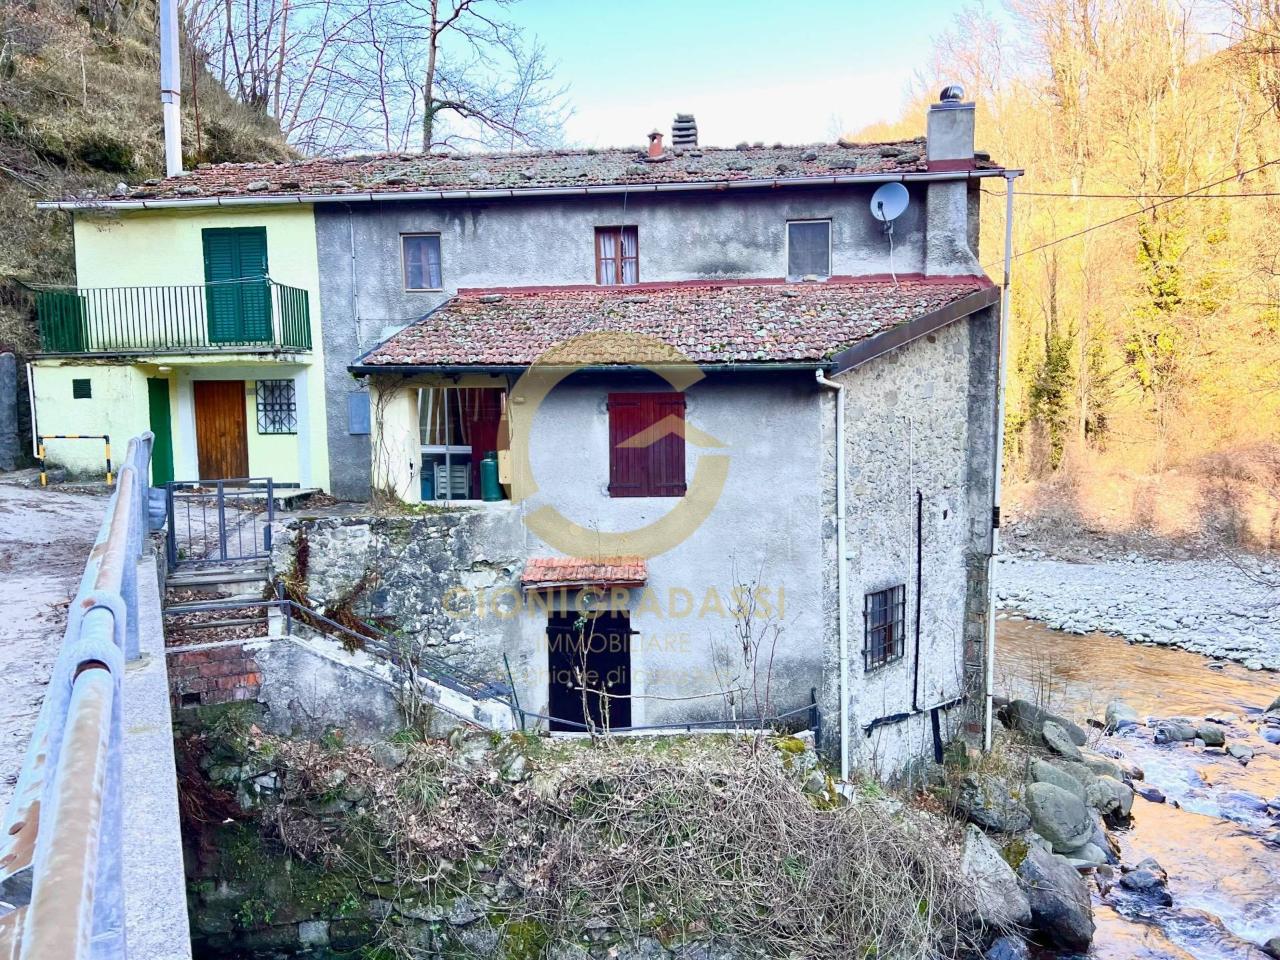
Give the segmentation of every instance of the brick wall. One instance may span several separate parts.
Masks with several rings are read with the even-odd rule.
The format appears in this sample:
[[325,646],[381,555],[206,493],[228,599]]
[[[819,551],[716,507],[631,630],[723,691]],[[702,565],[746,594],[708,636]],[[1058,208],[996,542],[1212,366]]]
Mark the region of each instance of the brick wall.
[[232,642],[189,649],[171,648],[168,654],[168,667],[171,701],[174,708],[224,703],[257,699],[262,683],[261,670],[252,652],[244,644]]

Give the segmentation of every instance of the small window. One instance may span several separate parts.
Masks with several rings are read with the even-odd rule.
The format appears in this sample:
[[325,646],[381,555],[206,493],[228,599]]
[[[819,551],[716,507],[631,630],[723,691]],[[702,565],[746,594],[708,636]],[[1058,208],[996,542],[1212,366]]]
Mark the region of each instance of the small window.
[[807,277],[828,278],[831,272],[830,220],[812,220],[808,221],[789,221],[787,225],[787,279],[798,280]]
[[638,228],[634,226],[596,227],[595,239],[597,283],[601,285],[619,285],[638,283]]
[[610,473],[609,492],[611,497],[681,497],[686,493],[685,470],[685,399],[682,393],[610,393],[608,400],[610,447]]
[[415,291],[437,290],[442,289],[441,246],[439,234],[402,235],[402,252],[404,285],[406,290]]
[[369,435],[371,431],[371,417],[369,393],[365,390],[348,393],[347,404],[348,427],[347,432],[351,435]]
[[73,399],[88,399],[92,398],[91,379],[72,379],[72,391]]
[[865,637],[864,656],[864,668],[869,671],[885,666],[903,657],[905,641],[905,619],[906,597],[904,584],[867,594],[864,603]]
[[259,380],[256,384],[257,429],[259,434],[292,434],[297,432],[297,417],[294,380]]

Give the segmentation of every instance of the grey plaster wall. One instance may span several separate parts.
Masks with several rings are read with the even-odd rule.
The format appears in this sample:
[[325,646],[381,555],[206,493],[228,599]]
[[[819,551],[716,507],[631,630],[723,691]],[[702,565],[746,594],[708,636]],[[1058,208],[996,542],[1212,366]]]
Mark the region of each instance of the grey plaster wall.
[[[725,717],[729,708],[721,691],[751,689],[738,712],[754,713],[757,692],[776,711],[802,707],[821,683],[822,631],[819,556],[822,516],[819,492],[821,425],[816,383],[800,373],[749,377],[710,376],[686,390],[688,422],[728,445],[708,452],[688,443],[688,477],[693,478],[701,455],[728,456],[727,481],[708,518],[683,541],[648,561],[648,590],[631,590],[618,602],[630,611],[633,630],[633,724]],[[276,546],[275,567],[283,573],[293,568],[300,538],[305,537],[309,592],[329,604],[353,600],[363,615],[385,617],[464,669],[504,679],[506,653],[522,705],[544,713],[547,699],[546,611],[527,604],[512,615],[506,612],[523,599],[517,582],[527,557],[560,553],[540,540],[522,521],[530,512],[549,505],[589,530],[626,531],[656,520],[681,502],[670,498],[609,498],[607,392],[656,389],[658,382],[638,376],[606,381],[583,375],[556,388],[538,411],[530,444],[539,493],[522,504],[485,504],[404,517],[294,521]],[[752,627],[764,640],[758,670],[743,667],[733,609],[733,591],[749,585],[765,602]]]
[[[986,613],[985,557],[989,549],[993,429],[996,380],[995,309],[987,309],[842,375],[846,390],[847,556],[849,582],[851,754],[881,775],[899,774],[912,759],[932,752],[929,708],[965,695],[973,678],[966,668],[966,640],[981,639]],[[864,595],[899,584],[907,586],[905,656],[875,670],[864,668]],[[833,727],[839,716],[835,524],[824,524],[824,605],[827,611],[824,711]],[[923,495],[920,584],[917,592],[917,490]],[[916,666],[914,622],[920,605],[919,678],[915,702],[920,711],[912,714]],[[834,456],[825,461],[827,504],[834,504]],[[905,713],[907,718],[864,732],[876,719]],[[956,709],[944,724],[953,731],[964,712]],[[829,411],[824,419],[828,441],[834,434],[834,417]]]
[[[348,434],[346,395],[361,386],[346,370],[358,355],[444,301],[459,288],[595,283],[594,227],[623,224],[638,226],[641,281],[783,277],[786,270],[786,221],[796,219],[832,220],[832,271],[839,275],[923,272],[926,262],[925,189],[911,186],[913,203],[895,225],[893,264],[886,239],[869,213],[870,187],[805,188],[771,192],[737,191],[702,196],[641,194],[619,197],[509,200],[484,202],[405,202],[318,206],[315,212],[321,271],[332,490],[340,498],[365,499],[369,491],[369,438]],[[399,236],[417,231],[441,233],[443,291],[424,293],[404,292]],[[956,226],[944,218],[940,230]]]

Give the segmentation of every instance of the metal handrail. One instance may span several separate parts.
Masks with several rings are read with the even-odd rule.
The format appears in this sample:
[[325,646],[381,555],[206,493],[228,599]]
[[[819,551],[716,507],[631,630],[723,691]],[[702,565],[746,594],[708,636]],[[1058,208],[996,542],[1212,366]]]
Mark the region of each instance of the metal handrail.
[[125,909],[122,870],[122,707],[120,693],[125,661],[139,658],[137,566],[149,527],[148,484],[153,437],[148,431],[130,440],[122,468],[76,594],[68,609],[67,625],[52,676],[0,834],[0,949],[0,954],[26,960],[119,960],[125,958]]
[[33,287],[42,354],[65,354],[235,351],[309,351],[311,347],[309,292],[266,277],[204,284],[85,288],[79,287]]

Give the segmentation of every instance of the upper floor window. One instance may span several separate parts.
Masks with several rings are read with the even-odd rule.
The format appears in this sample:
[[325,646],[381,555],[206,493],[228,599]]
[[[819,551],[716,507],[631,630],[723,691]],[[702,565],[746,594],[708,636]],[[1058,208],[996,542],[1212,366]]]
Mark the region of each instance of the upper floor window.
[[684,420],[685,416],[685,399],[683,393],[661,392],[611,393],[608,398],[610,461],[609,493],[611,497],[680,497],[686,493]]
[[441,253],[440,234],[410,234],[402,236],[402,252],[404,287],[410,291],[425,291],[442,289]]
[[831,274],[831,224],[829,220],[804,220],[787,222],[787,279],[798,280],[807,277],[828,278]]
[[595,243],[597,283],[603,285],[633,284],[638,282],[638,228],[634,226],[617,226],[613,227],[597,227],[595,233]]

